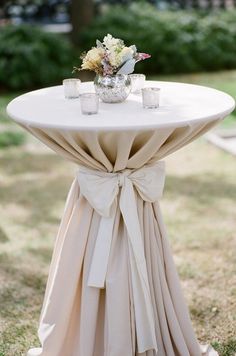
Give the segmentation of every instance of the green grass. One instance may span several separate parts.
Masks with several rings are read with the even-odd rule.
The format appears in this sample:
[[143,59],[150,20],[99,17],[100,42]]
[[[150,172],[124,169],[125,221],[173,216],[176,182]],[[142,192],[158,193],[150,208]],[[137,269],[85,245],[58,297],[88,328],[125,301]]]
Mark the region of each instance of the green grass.
[[221,343],[215,342],[211,345],[219,352],[221,356],[235,356],[236,354],[236,340],[234,340],[232,339],[225,343],[219,344]]
[[9,102],[18,95],[21,94],[16,92],[14,93],[0,93],[0,124],[11,124],[12,122],[7,115],[6,111],[6,107]]
[[17,146],[22,145],[25,141],[25,137],[26,137],[25,133],[21,132],[17,132],[7,130],[7,131],[0,132],[0,148],[5,148],[11,146]]
[[6,112],[6,107],[9,102],[15,97],[20,94],[18,93],[6,93],[4,94],[0,94],[0,149],[1,149],[12,146],[19,146],[25,143],[26,137],[26,135],[24,131],[16,125],[15,124],[8,116]]

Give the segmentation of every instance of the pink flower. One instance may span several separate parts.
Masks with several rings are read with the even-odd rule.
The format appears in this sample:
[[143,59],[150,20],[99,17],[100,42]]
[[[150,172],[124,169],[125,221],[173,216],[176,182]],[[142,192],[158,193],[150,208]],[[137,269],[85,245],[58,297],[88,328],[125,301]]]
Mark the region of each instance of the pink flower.
[[143,60],[144,60],[151,57],[151,55],[144,53],[137,53],[136,58],[135,56],[136,62]]

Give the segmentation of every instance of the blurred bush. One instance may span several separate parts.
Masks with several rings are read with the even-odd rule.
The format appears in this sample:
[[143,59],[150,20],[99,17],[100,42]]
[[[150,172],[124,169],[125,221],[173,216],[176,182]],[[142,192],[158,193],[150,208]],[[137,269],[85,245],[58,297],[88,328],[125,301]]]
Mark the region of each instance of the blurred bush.
[[96,19],[92,26],[81,34],[81,41],[83,49],[86,50],[95,45],[96,38],[102,39],[107,33],[111,33],[113,36],[121,38],[128,44],[135,44],[140,52],[146,52],[151,54],[152,58],[140,63],[136,65],[136,72],[157,73],[165,73],[192,72],[206,70],[212,71],[214,70],[236,68],[236,11],[221,11],[205,15],[207,14],[191,11],[159,11],[151,5],[140,3],[135,3],[127,7],[117,6],[111,7],[101,16]]
[[17,146],[22,145],[25,141],[25,137],[26,139],[25,133],[21,132],[13,131],[2,131],[4,132],[0,132],[0,149],[3,148],[5,148],[11,146]]
[[0,86],[6,87],[12,89],[24,89],[49,85],[61,82],[63,78],[70,76],[77,57],[69,41],[57,34],[47,33],[35,27],[27,25],[15,26],[9,25],[1,28],[0,33]]

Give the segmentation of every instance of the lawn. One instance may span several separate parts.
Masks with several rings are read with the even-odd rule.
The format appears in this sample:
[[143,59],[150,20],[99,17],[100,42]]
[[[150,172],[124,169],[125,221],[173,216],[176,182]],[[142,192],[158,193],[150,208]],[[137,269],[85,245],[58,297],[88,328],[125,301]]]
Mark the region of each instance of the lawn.
[[[236,253],[236,228],[235,211],[236,193],[235,170],[236,161],[234,157],[217,149],[202,138],[167,158],[167,177],[164,197],[161,203],[175,259],[196,332],[200,342],[213,343],[222,356],[236,356]],[[32,138],[26,136],[27,140],[24,145],[17,147],[10,146],[0,150],[0,297],[0,356],[22,356],[30,346],[38,346],[37,327],[54,240],[62,213],[67,192],[73,178],[75,166],[59,157]],[[236,72],[224,75],[225,80],[215,75],[198,75],[198,83],[206,84],[218,87],[221,83],[225,90],[233,94],[235,86],[232,79]],[[185,77],[171,77],[170,80],[196,82],[196,75]],[[6,123],[1,107],[1,126],[15,129],[15,125]],[[5,105],[10,97],[3,97],[0,103]]]

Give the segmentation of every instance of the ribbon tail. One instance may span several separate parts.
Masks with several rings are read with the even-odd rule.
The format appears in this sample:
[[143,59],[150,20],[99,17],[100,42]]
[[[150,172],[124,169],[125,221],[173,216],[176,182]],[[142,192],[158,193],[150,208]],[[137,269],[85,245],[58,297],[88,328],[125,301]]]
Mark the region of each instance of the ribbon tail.
[[139,222],[135,195],[132,183],[129,179],[125,179],[125,181],[121,191],[120,202],[120,209],[128,232],[129,250],[130,261],[133,293],[135,318],[138,352],[142,353],[149,350],[158,350],[155,329],[155,324],[151,298],[146,263],[142,238]]
[[89,273],[88,282],[88,286],[91,287],[104,288],[108,265],[112,239],[116,210],[115,205],[112,208],[111,217],[102,217],[100,222],[99,229],[96,241],[93,255]]

